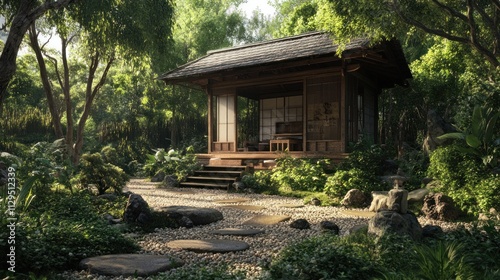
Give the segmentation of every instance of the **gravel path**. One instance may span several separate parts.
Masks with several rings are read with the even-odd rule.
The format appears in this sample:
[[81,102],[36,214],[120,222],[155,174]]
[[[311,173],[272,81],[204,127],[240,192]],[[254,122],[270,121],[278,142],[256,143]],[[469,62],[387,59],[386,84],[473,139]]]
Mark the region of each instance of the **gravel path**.
[[[235,269],[241,269],[247,271],[247,279],[256,278],[263,273],[263,267],[270,263],[275,256],[287,245],[305,238],[321,234],[319,223],[326,220],[336,223],[340,228],[340,235],[344,235],[346,231],[354,226],[367,223],[368,218],[350,216],[342,213],[343,207],[322,207],[310,205],[305,205],[300,208],[287,208],[281,205],[286,204],[303,204],[302,199],[258,194],[251,194],[229,193],[223,190],[199,189],[184,189],[184,193],[176,189],[157,188],[158,183],[153,183],[140,179],[134,179],[129,182],[126,190],[141,195],[153,209],[172,205],[185,206],[205,207],[217,209],[223,213],[224,219],[213,224],[191,228],[168,229],[158,229],[152,233],[135,237],[142,248],[140,253],[158,255],[169,255],[178,257],[185,261],[185,266],[206,262],[219,264],[223,263],[228,264]],[[197,253],[167,248],[166,243],[177,239],[227,239],[244,241],[251,246],[248,250],[223,254],[205,253]],[[284,215],[291,216],[290,220],[275,225],[263,226],[251,226],[241,224],[256,215]],[[255,228],[262,229],[266,232],[253,236],[234,236],[214,235],[209,232],[223,228]],[[239,198],[251,199],[237,204],[264,206],[263,210],[245,210],[226,208],[227,204],[220,204],[213,201]],[[73,273],[67,278],[80,279],[125,279],[91,275],[83,271]],[[289,226],[290,222],[297,219],[307,219],[311,225],[311,229],[305,230],[294,229]],[[175,273],[174,269],[168,273]]]

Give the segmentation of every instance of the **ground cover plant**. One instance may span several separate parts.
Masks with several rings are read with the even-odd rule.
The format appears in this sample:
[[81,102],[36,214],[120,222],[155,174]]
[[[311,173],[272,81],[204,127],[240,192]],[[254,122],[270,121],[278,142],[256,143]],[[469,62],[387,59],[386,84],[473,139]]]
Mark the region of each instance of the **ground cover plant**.
[[[16,176],[16,191],[17,197],[15,206],[16,230],[16,275],[22,278],[30,273],[37,275],[49,275],[61,270],[77,268],[79,261],[83,258],[105,254],[136,252],[139,248],[134,241],[127,238],[117,229],[113,228],[103,217],[104,213],[122,217],[126,198],[118,195],[115,201],[109,201],[97,198],[92,190],[85,188],[79,188],[71,183],[70,177],[85,173],[65,164],[72,164],[64,159],[64,154],[58,147],[57,143],[38,143],[22,153],[21,157],[10,156],[9,166]],[[9,209],[6,194],[2,189],[7,186],[1,186],[2,190],[0,197],[0,212],[6,214]],[[0,247],[5,253],[12,244],[8,244],[8,232],[0,231]],[[110,180],[121,179],[115,173],[109,173],[102,176],[109,176]],[[1,228],[7,228],[8,219],[1,219]],[[2,263],[6,263],[6,255],[2,255]],[[121,189],[113,188],[118,194]],[[124,178],[120,186],[125,185]],[[2,272],[0,276],[8,276]],[[94,178],[100,178],[98,173]]]
[[421,241],[414,241],[408,237],[390,234],[379,237],[372,236],[362,231],[351,235],[339,237],[335,235],[327,234],[307,239],[298,243],[290,245],[284,249],[268,268],[270,279],[401,279],[409,280],[426,279],[497,279],[500,275],[500,269],[498,264],[500,260],[498,240],[500,233],[490,222],[482,225],[477,224],[470,229],[460,228],[446,232],[436,238],[426,238]]

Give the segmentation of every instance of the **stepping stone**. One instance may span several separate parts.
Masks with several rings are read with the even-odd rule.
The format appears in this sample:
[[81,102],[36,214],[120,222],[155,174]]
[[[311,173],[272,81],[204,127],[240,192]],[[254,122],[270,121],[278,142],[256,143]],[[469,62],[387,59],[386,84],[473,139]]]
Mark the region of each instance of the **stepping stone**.
[[246,236],[250,236],[262,233],[264,233],[264,231],[259,229],[251,229],[231,228],[225,228],[223,229],[215,230],[210,232],[211,234],[224,235]]
[[276,206],[279,206],[277,207],[288,208],[301,208],[305,206],[301,204],[280,204]]
[[252,211],[252,210],[256,211],[261,210],[266,208],[262,206],[250,205],[229,205],[227,206],[221,206],[224,208],[230,208],[242,210],[248,210]]
[[290,216],[282,215],[257,215],[242,223],[244,225],[252,225],[257,226],[268,225],[272,225],[277,224],[281,222],[289,220],[291,218]]
[[204,225],[212,223],[223,219],[223,214],[219,211],[215,209],[209,208],[205,208],[185,206],[169,206],[165,207],[161,207],[160,211],[167,214],[167,215],[176,220],[182,219],[180,218],[185,217],[190,219],[194,225]]
[[134,254],[118,254],[114,255],[105,255],[83,259],[80,263],[80,268],[99,275],[118,276],[130,277],[131,276],[149,276],[175,268],[184,265],[183,261],[174,257],[154,255]]
[[239,203],[246,202],[250,201],[250,199],[240,198],[234,198],[236,199],[231,199],[217,200],[213,201],[214,203],[223,204],[228,204]]
[[340,212],[343,214],[352,216],[363,217],[370,218],[374,216],[377,213],[368,211],[350,210],[344,210]]
[[182,249],[191,251],[199,253],[203,253],[207,252],[212,253],[221,253],[239,251],[245,250],[249,248],[249,246],[246,242],[233,240],[206,239],[201,240],[177,240],[166,243],[168,247],[174,249]]

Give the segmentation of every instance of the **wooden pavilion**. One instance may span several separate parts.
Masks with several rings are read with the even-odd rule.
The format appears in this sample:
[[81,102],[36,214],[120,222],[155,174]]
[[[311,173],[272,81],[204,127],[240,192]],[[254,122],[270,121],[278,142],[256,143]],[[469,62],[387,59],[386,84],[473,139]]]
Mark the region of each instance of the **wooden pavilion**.
[[208,154],[199,156],[209,158],[248,160],[262,160],[275,158],[286,149],[290,155],[297,157],[317,157],[339,159],[346,155],[349,142],[357,142],[361,137],[377,139],[378,107],[378,96],[384,88],[408,85],[407,79],[412,77],[399,42],[393,39],[373,46],[365,39],[356,39],[346,45],[340,57],[337,52],[339,47],[327,32],[312,32],[301,35],[211,51],[207,55],[164,74],[159,78],[169,84],[196,86],[204,90],[208,97]]

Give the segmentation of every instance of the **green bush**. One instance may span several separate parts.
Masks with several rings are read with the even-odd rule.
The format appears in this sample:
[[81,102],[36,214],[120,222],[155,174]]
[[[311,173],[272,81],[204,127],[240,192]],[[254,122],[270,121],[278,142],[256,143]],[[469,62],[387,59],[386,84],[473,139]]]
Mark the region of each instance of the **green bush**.
[[361,238],[358,236],[346,239],[333,235],[322,235],[324,236],[314,237],[286,247],[272,263],[269,269],[272,279],[370,279],[379,273],[375,261],[371,257],[370,250],[367,249],[373,241],[365,235]]
[[366,195],[370,195],[371,192],[377,190],[383,190],[388,188],[387,184],[383,184],[380,180],[373,175],[358,168],[354,168],[349,170],[339,170],[332,176],[328,177],[325,186],[325,192],[329,195],[335,197],[341,197],[345,196],[348,191],[352,189],[358,189],[362,191]]
[[477,216],[480,212],[487,213],[491,207],[498,209],[500,206],[498,193],[500,181],[499,176],[492,174],[482,162],[480,158],[468,153],[463,153],[460,147],[453,145],[437,149],[431,154],[428,175],[438,180],[438,187],[436,191],[440,191],[451,197],[463,211]]
[[387,159],[393,158],[392,153],[386,148],[384,148],[379,145],[372,145],[367,147],[361,144],[355,146],[353,151],[351,152],[346,160],[341,163],[338,169],[341,170],[349,170],[354,168],[362,170],[374,176],[380,176],[384,175],[384,164]]
[[113,190],[116,193],[120,193],[128,180],[129,180],[128,175],[120,168],[112,164],[104,162],[101,153],[95,153],[93,154],[85,154],[81,156],[79,167],[79,172],[74,180],[74,182],[78,184],[85,189],[91,189],[94,185],[97,189],[99,194],[104,194],[109,189]]
[[271,184],[272,184],[285,191],[323,191],[323,190],[327,177],[323,168],[328,164],[328,160],[302,159],[287,156],[277,159],[277,164],[275,168],[273,168],[271,176]]
[[[96,212],[90,196],[81,194],[64,195],[59,193],[53,193],[51,197],[46,199],[37,207],[31,209],[22,216],[16,228],[16,272],[21,273],[33,272],[38,273],[46,273],[61,270],[76,269],[80,260],[84,258],[106,254],[125,253],[131,253],[140,249],[133,241],[126,238],[117,230],[113,228]],[[8,246],[3,239],[0,247]]]
[[151,177],[155,175],[161,171],[168,175],[176,175],[180,182],[187,176],[194,173],[194,171],[199,170],[201,167],[197,161],[196,156],[194,153],[194,148],[188,147],[184,153],[172,149],[167,152],[163,149],[157,149],[155,155],[148,155],[148,159],[144,167],[144,171],[147,175]]

